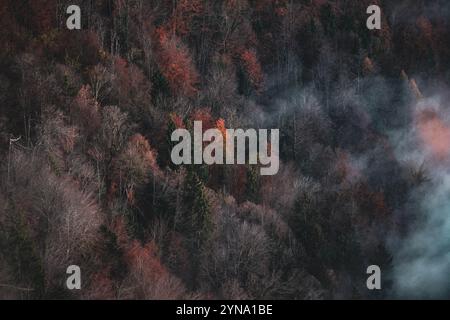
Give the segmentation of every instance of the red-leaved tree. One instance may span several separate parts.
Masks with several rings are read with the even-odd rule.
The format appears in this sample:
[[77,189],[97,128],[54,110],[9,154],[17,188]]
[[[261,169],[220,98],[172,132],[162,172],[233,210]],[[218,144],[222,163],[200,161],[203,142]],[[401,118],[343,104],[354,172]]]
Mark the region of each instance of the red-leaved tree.
[[177,37],[169,35],[166,30],[162,28],[158,28],[156,32],[157,52],[157,61],[160,71],[166,80],[173,94],[191,96],[195,95],[197,92],[198,75],[188,51],[188,50]]

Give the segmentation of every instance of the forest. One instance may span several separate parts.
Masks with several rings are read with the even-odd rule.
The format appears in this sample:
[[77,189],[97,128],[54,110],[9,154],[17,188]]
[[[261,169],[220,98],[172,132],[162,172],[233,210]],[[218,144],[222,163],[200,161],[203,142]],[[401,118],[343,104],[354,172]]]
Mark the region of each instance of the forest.
[[[349,299],[450,298],[450,58],[450,2],[443,0],[0,0],[0,299]],[[260,175],[261,164],[208,165],[174,164],[171,160],[172,132],[178,128],[193,131],[194,121],[202,121],[202,130],[232,128],[279,129],[279,171],[273,175]],[[68,290],[66,268],[72,264],[81,268],[82,289]],[[381,267],[381,290],[368,290],[366,269],[372,264]],[[67,9],[71,4],[81,7],[81,30],[67,30]],[[366,25],[369,5],[381,7],[381,30],[369,30]]]

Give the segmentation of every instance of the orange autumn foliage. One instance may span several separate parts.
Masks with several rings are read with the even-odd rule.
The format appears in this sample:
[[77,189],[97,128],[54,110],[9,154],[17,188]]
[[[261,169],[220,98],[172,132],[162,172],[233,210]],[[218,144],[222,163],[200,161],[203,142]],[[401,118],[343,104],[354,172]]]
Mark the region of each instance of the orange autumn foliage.
[[197,86],[199,77],[191,58],[187,49],[176,36],[170,36],[164,28],[159,28],[156,30],[157,54],[157,61],[160,71],[166,80],[172,92],[176,95],[184,95],[192,97],[198,92]]
[[141,156],[146,162],[149,167],[154,170],[157,171],[159,170],[156,163],[156,158],[155,153],[151,147],[148,141],[145,137],[140,134],[136,134],[131,137],[129,144],[129,148],[131,148],[135,150],[137,155]]
[[133,292],[133,296],[143,299],[178,299],[183,296],[185,290],[183,284],[164,267],[158,255],[158,248],[154,241],[149,242],[143,245],[138,241],[135,240],[128,245],[125,251],[125,259],[127,263],[129,271],[127,282]]
[[118,216],[113,219],[111,226],[111,228],[117,238],[117,243],[124,252],[124,257],[130,269],[141,269],[147,275],[152,277],[161,275],[165,270],[160,261],[158,255],[158,250],[157,246],[153,241],[143,245],[137,240],[131,240],[127,231],[125,219],[123,216]]
[[261,66],[258,60],[254,51],[250,50],[245,50],[241,53],[240,57],[244,70],[252,87],[257,91],[259,91],[262,89],[263,81],[263,74]]
[[226,139],[226,133],[225,120],[221,118],[219,118],[216,122],[216,128],[221,132],[224,139]]
[[116,192],[118,188],[116,187],[119,185],[123,191],[129,204],[133,205],[135,198],[135,188],[143,185],[147,183],[152,175],[160,177],[162,174],[156,162],[156,154],[145,137],[140,134],[134,134],[129,140],[126,147],[120,156],[115,160],[114,177],[111,185],[109,189],[112,192]]
[[108,265],[92,276],[86,297],[90,299],[128,299],[133,297],[148,298],[175,298],[182,293],[183,288],[181,284],[173,277],[162,263],[159,257],[158,248],[157,244],[153,240],[144,244],[137,240],[132,240],[128,235],[126,229],[126,224],[122,215],[113,219],[111,229],[117,237],[117,244],[123,253],[123,261],[125,261],[127,274],[122,280],[120,287],[116,284],[111,276],[111,269]]
[[202,123],[202,127],[203,131],[216,127],[215,126],[214,120],[211,114],[209,109],[205,108],[198,108],[200,109],[196,109],[191,113],[190,117],[190,121],[191,119],[192,123],[195,121],[201,121]]
[[170,119],[170,121],[172,121],[175,127],[175,128],[180,129],[185,128],[185,126],[182,117],[175,113],[170,113],[169,117]]
[[141,273],[144,278],[149,281],[154,281],[167,273],[167,270],[163,266],[160,261],[157,254],[157,247],[154,242],[150,242],[142,246],[136,239],[126,248],[125,254],[125,258],[130,268],[135,272]]
[[438,114],[434,111],[426,110],[428,111],[422,111],[417,117],[417,126],[420,138],[425,147],[430,150],[433,156],[439,160],[444,160],[449,156],[450,152],[450,126],[441,119]]

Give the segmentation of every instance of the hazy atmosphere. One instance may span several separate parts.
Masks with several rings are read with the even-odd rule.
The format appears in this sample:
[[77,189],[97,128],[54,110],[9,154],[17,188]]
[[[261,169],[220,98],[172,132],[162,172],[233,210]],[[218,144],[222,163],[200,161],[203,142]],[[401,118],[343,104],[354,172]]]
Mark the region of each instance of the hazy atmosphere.
[[[446,0],[147,0],[22,0],[0,0],[0,299],[419,299],[450,299],[450,2]],[[231,150],[228,128],[279,130],[279,141],[269,140],[267,147],[280,162],[275,175],[261,175],[263,163],[225,164],[174,164],[172,133],[179,128],[194,133],[194,121],[201,121],[203,131],[217,128],[225,154]],[[82,288],[70,291],[66,284],[70,265],[80,266]],[[381,29],[369,30],[367,8],[373,4],[381,8]],[[381,289],[369,290],[367,267],[380,266]],[[69,5],[80,7],[81,28],[68,29]]]

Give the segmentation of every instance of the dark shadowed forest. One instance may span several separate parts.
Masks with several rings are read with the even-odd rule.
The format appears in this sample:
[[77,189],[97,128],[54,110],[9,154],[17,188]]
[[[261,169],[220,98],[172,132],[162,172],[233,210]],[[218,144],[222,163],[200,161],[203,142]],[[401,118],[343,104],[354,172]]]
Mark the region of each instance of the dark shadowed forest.
[[[446,0],[147,0],[0,0],[0,299],[339,299],[450,298],[450,3]],[[176,128],[192,129],[194,120],[201,120],[204,128],[275,128],[280,130],[280,169],[275,176],[261,176],[258,165],[173,165],[170,155],[174,144],[170,136]],[[82,273],[82,290],[66,289],[67,266],[79,265]],[[73,3],[81,7],[82,30],[68,30],[66,8]],[[374,3],[382,9],[381,30],[368,30],[366,8]],[[368,290],[366,268],[372,264],[381,267],[382,290]]]

